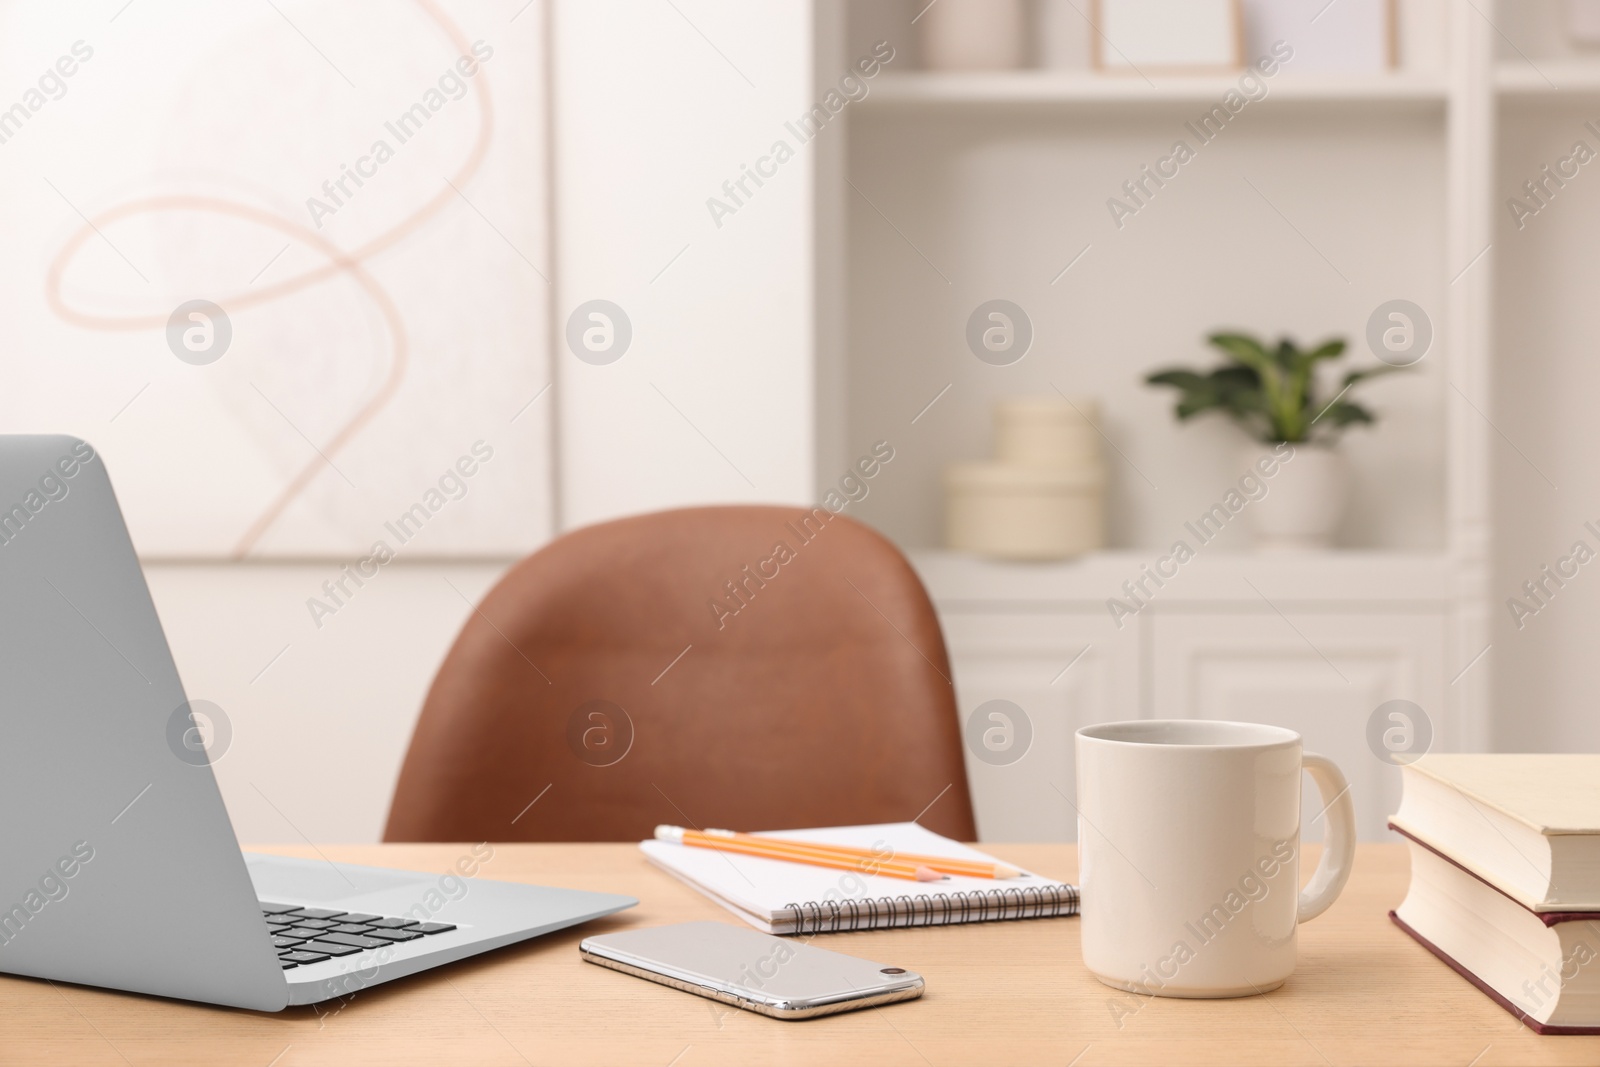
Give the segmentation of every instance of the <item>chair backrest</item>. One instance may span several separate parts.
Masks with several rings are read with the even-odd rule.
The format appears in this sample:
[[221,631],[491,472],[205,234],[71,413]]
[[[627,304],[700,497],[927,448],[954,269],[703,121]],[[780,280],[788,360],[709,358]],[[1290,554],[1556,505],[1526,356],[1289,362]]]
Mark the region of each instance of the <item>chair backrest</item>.
[[656,823],[755,830],[912,820],[959,840],[976,838],[956,704],[940,627],[920,580],[897,548],[866,526],[823,509],[744,506],[683,509],[608,522],[566,535],[514,566],[473,612],[433,683],[401,773],[385,833],[385,841],[636,840],[650,836]]

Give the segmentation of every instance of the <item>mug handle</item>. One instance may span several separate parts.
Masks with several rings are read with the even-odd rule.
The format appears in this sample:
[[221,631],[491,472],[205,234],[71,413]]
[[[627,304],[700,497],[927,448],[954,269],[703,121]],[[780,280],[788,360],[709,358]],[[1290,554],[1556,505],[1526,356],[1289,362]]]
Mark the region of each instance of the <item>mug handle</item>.
[[1323,851],[1318,867],[1306,886],[1299,894],[1297,922],[1303,923],[1323,913],[1336,899],[1347,882],[1353,866],[1356,839],[1354,811],[1347,781],[1335,763],[1322,755],[1306,752],[1302,755],[1303,767],[1317,785],[1328,818]]

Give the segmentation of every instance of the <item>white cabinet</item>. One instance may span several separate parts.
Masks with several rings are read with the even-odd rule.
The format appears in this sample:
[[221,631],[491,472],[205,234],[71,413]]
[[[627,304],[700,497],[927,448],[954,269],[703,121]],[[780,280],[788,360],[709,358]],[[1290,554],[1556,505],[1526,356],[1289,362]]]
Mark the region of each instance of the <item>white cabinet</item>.
[[[1151,622],[1150,660],[1151,702],[1156,717],[1242,720],[1284,726],[1302,734],[1307,748],[1334,759],[1349,780],[1361,839],[1382,839],[1387,816],[1397,808],[1400,794],[1399,771],[1368,748],[1368,720],[1383,703],[1397,698],[1415,703],[1439,732],[1445,727],[1444,660],[1445,617],[1439,614],[1340,613],[1305,611],[1277,612],[1156,616]],[[1307,780],[1304,835],[1318,841],[1324,828],[1316,818],[1324,806]]]
[[[1024,610],[1013,613],[984,611],[947,613],[942,617],[964,730],[968,738],[967,767],[981,837],[986,840],[1069,840],[1075,838],[1075,781],[1073,735],[1079,727],[1098,722],[1139,716],[1138,628],[1130,626],[1108,638],[1103,618],[1080,613]],[[988,701],[1007,700],[1021,710],[982,713],[976,732],[969,727],[972,719]],[[1019,734],[1028,734],[1024,751]]]
[[[1361,839],[1380,839],[1399,798],[1399,774],[1368,747],[1368,720],[1389,700],[1411,701],[1426,715],[1434,748],[1453,749],[1460,744],[1460,695],[1451,684],[1470,665],[1454,646],[1450,561],[1437,556],[1327,552],[1299,557],[1219,555],[1197,559],[1138,614],[1118,625],[1104,603],[1145,560],[1135,553],[1108,552],[1061,564],[1001,564],[943,552],[918,552],[912,557],[940,613],[952,665],[980,836],[986,840],[1072,840],[1076,834],[1073,732],[1089,723],[1132,718],[1199,718],[1253,721],[1285,726],[1303,734],[1307,748],[1334,759],[1350,781]],[[1307,779],[1304,835],[1321,840],[1321,802]],[[1023,718],[1032,734],[1021,757],[1010,758],[1018,727]],[[992,720],[982,706],[999,699],[1016,705]],[[979,729],[967,728],[979,712]]]
[[[1272,81],[1272,99],[1203,151],[1218,154],[1123,220],[1104,209],[1144,151],[1230,90],[1230,77],[1117,79],[1069,69],[978,72],[917,71],[910,47],[848,112],[845,174],[819,171],[818,188],[836,184],[849,295],[842,332],[845,452],[890,433],[898,451],[892,475],[851,513],[911,550],[949,631],[963,715],[990,698],[1039,703],[1047,722],[1031,754],[1008,767],[971,763],[980,830],[989,837],[1044,838],[1074,831],[1044,800],[1069,774],[1068,726],[1134,714],[1251,718],[1288,723],[1347,768],[1366,837],[1380,833],[1395,777],[1366,750],[1365,721],[1384,699],[1414,700],[1432,718],[1441,748],[1490,746],[1489,671],[1514,656],[1531,690],[1550,691],[1533,670],[1582,672],[1581,655],[1554,656],[1534,639],[1490,640],[1494,605],[1575,536],[1529,518],[1553,515],[1548,490],[1596,481],[1588,469],[1555,472],[1562,455],[1581,468],[1583,454],[1556,439],[1573,424],[1547,412],[1582,404],[1571,378],[1581,359],[1544,359],[1593,335],[1570,298],[1591,275],[1581,253],[1585,207],[1576,199],[1555,207],[1567,224],[1508,232],[1504,196],[1565,147],[1600,90],[1600,62],[1574,54],[1555,79],[1527,69],[1529,54],[1565,51],[1556,3],[1444,4],[1399,4],[1397,69],[1369,74],[1298,71]],[[1379,426],[1344,438],[1355,487],[1336,550],[1275,559],[1247,554],[1242,522],[1184,566],[1119,633],[1105,607],[1237,479],[1238,438],[1220,419],[1178,424],[1144,374],[1201,355],[1204,335],[1223,325],[1350,341],[1350,366],[1371,366],[1364,331],[1384,302],[1402,297],[1424,308],[1435,338],[1426,358],[1363,394],[1382,413]],[[938,552],[944,468],[990,453],[990,406],[1002,396],[1095,396],[1108,470],[1107,551],[1061,564],[1003,565]],[[1026,310],[1037,342],[1025,358],[1000,369],[967,353],[962,331],[973,306],[1001,295]],[[842,38],[817,37],[822,70],[842,69],[873,40],[911,41],[916,5],[850,3]],[[1491,316],[1508,255],[1524,265],[1521,299],[1500,307],[1516,327],[1501,338],[1520,361],[1510,390],[1493,391]],[[1500,514],[1543,536],[1520,539],[1504,580],[1491,574],[1490,538],[1505,553]],[[1102,661],[1080,678],[1050,686],[1048,664],[1089,644]],[[1496,107],[1494,49],[1504,52],[1499,75],[1518,111]],[[1497,176],[1497,126],[1511,147]],[[1539,124],[1515,137],[1526,112]]]

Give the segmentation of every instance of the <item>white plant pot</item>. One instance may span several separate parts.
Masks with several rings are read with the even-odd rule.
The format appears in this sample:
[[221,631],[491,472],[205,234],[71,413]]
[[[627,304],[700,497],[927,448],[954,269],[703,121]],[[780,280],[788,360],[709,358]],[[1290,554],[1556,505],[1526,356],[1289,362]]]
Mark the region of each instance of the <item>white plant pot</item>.
[[[1256,549],[1263,552],[1304,551],[1329,548],[1345,511],[1349,493],[1349,470],[1344,454],[1330,447],[1296,444],[1292,458],[1280,461],[1273,475],[1263,479],[1268,491],[1264,497],[1251,503],[1247,509]],[[1275,446],[1256,443],[1245,453],[1245,464],[1253,468],[1262,457],[1270,455]]]

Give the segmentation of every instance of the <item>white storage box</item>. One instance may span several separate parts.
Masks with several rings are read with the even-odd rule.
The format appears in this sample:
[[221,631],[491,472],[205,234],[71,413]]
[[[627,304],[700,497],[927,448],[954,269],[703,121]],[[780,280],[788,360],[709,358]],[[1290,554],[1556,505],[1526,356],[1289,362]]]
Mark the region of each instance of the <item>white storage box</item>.
[[953,465],[946,470],[947,540],[950,548],[1006,559],[1029,560],[1061,559],[1104,547],[1104,473],[1098,463],[1036,465],[996,462],[970,462]]
[[1098,403],[1088,398],[1069,400],[1048,396],[1006,398],[996,401],[994,408],[995,432],[995,457],[999,462],[1036,465],[1069,465],[1087,461],[1098,463],[1100,456],[1100,434],[1091,420],[1098,420]]

